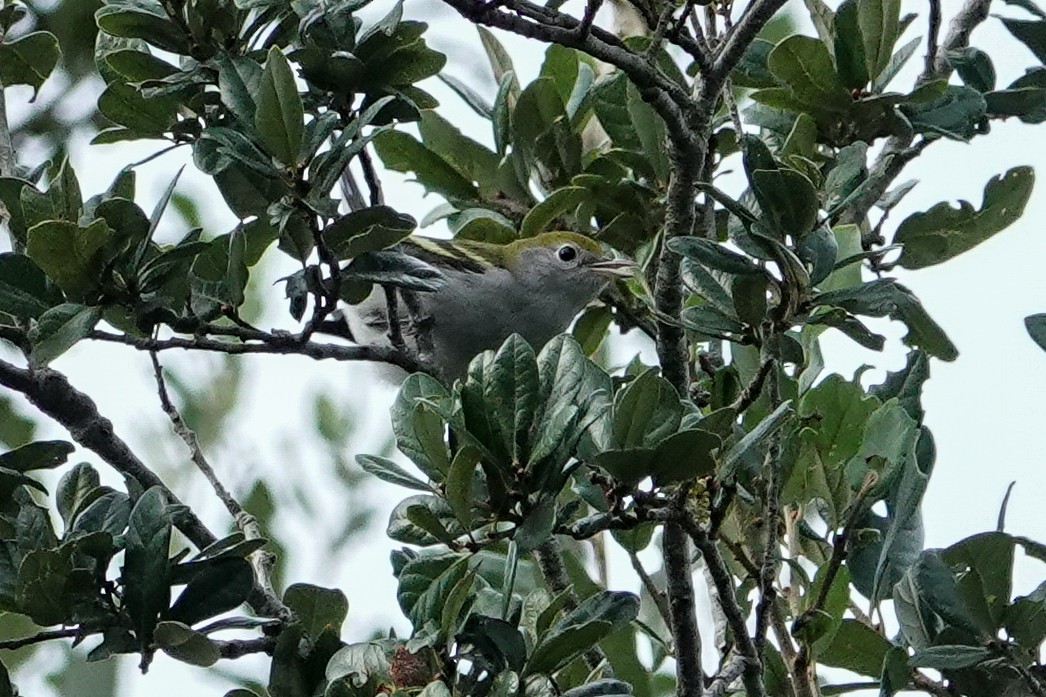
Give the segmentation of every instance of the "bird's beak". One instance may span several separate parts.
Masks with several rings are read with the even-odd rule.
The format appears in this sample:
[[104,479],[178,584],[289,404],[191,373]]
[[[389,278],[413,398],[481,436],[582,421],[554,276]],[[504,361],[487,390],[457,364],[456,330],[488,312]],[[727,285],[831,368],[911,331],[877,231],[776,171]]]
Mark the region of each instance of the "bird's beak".
[[628,259],[622,258],[612,258],[597,261],[587,264],[588,268],[600,274],[616,278],[628,278],[632,276],[637,267],[636,263]]

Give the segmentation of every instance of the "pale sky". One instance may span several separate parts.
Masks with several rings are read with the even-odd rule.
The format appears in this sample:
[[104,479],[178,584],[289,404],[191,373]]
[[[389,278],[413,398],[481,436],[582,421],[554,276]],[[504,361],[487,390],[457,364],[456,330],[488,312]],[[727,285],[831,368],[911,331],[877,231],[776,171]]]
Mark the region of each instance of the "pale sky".
[[[1046,355],[1029,340],[1022,322],[1026,315],[1046,311],[1046,278],[1041,271],[1046,252],[1046,129],[1014,122],[993,122],[991,133],[966,144],[939,141],[909,167],[900,179],[919,178],[920,184],[891,215],[888,233],[908,214],[944,200],[967,199],[979,207],[984,185],[993,176],[1018,165],[1033,165],[1041,177],[1022,220],[985,244],[941,266],[895,275],[914,291],[961,351],[956,363],[934,362],[924,396],[927,424],[934,430],[938,461],[924,503],[927,547],[946,546],[966,536],[993,528],[1007,484],[1017,482],[1009,507],[1007,531],[1046,541],[1046,509],[1038,498],[1044,485]],[[243,494],[260,466],[273,489],[302,485],[329,504],[325,519],[308,521],[311,527],[339,528],[338,493],[330,491],[331,473],[310,468],[308,453],[319,450],[308,442],[294,459],[281,459],[289,443],[312,437],[310,395],[321,388],[345,405],[366,396],[354,411],[362,429],[349,454],[379,451],[390,435],[387,413],[393,390],[376,384],[366,367],[296,358],[252,356],[243,358],[248,374],[247,395],[235,413],[230,444],[211,454],[212,463],[235,493]],[[394,625],[401,636],[410,628],[396,607],[388,551],[398,545],[383,537],[388,512],[405,493],[378,481],[367,486],[368,499],[379,508],[376,528],[338,560],[308,553],[311,529],[280,529],[284,539],[299,552],[292,580],[340,587],[349,598],[350,610],[342,639],[364,640],[375,627]],[[157,403],[147,356],[128,348],[83,343],[54,363],[77,387],[91,395],[122,437],[154,460],[170,461],[183,452],[178,441],[157,439],[168,427]],[[491,97],[493,88],[475,32],[449,9],[434,0],[407,0],[405,16],[430,21],[429,42],[449,55],[446,71]],[[205,670],[189,667],[159,654],[148,677],[137,675],[133,659],[124,661],[121,695],[223,694],[226,687]],[[881,353],[864,350],[831,329],[822,338],[827,370],[849,375],[864,363],[876,367],[864,375],[869,384],[904,365],[903,328],[889,325],[887,349]],[[155,150],[153,143],[88,147],[83,139],[71,151],[86,196],[104,189],[120,167]],[[992,18],[975,32],[973,44],[990,49],[1005,45],[994,57],[1001,85],[1007,84],[1035,59]],[[181,498],[199,509],[213,530],[222,530],[229,522],[201,478],[183,471],[169,481]],[[189,160],[187,151],[170,155],[139,169],[139,203],[148,211],[177,167]],[[393,173],[384,179],[387,202],[418,219],[441,201]],[[203,210],[209,233],[226,232],[234,224],[209,180],[189,166],[179,188],[216,202]],[[490,143],[489,128],[438,81],[425,85],[441,100],[441,113],[471,135]],[[258,288],[274,300],[262,325],[292,328],[273,280],[294,266],[278,252],[271,253]],[[545,46],[504,35],[524,84],[536,74]],[[208,375],[217,362],[205,354],[167,354],[164,359],[187,377]],[[1021,564],[1016,591],[1027,592],[1046,576],[1034,562]],[[50,695],[49,688],[23,669],[15,675],[24,694]],[[226,668],[264,678],[264,661],[225,663]],[[617,588],[634,589],[630,569],[613,567],[610,581]],[[898,90],[909,86],[922,58],[921,50],[894,84]],[[16,116],[26,93],[12,89],[8,102]],[[43,654],[32,672],[41,674],[57,666]],[[39,437],[66,437],[60,428],[44,426]],[[904,11],[924,12],[925,2],[905,1]],[[367,17],[385,12],[387,1],[368,8]],[[914,37],[923,30],[921,17],[905,37]],[[633,348],[621,347],[618,351],[626,360]],[[80,450],[75,458],[97,461]],[[946,2],[945,13],[958,2]]]

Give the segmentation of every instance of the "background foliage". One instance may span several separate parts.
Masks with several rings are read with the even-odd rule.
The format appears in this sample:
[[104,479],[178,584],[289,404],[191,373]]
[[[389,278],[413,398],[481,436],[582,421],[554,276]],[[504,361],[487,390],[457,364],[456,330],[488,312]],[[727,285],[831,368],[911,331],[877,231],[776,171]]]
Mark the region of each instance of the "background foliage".
[[[479,28],[498,91],[485,95],[443,74],[448,87],[491,127],[490,148],[447,122],[420,81],[439,75],[445,60],[400,6],[362,21],[362,2],[120,0],[31,9],[4,4],[0,82],[40,88],[46,79],[103,81],[96,112],[71,109],[68,96],[41,103],[13,134],[21,168],[4,167],[0,198],[7,211],[12,253],[0,256],[0,337],[24,358],[2,363],[0,382],[30,401],[126,478],[110,487],[90,464],[68,465],[72,443],[34,438],[34,426],[5,400],[0,601],[13,634],[60,626],[30,639],[70,638],[90,644],[89,661],[135,652],[144,671],[158,653],[204,668],[251,652],[272,655],[269,675],[254,675],[237,693],[371,695],[381,690],[438,694],[832,694],[864,688],[972,695],[1041,694],[1042,590],[1013,596],[1014,552],[1044,560],[1041,544],[999,529],[924,552],[920,506],[936,456],[919,398],[932,360],[955,361],[958,349],[891,269],[925,269],[968,251],[1017,220],[1031,195],[1035,173],[1026,166],[995,173],[980,202],[932,206],[899,222],[887,217],[912,186],[890,187],[904,165],[934,143],[989,137],[993,120],[1040,123],[1045,115],[1044,15],[1033,2],[1012,2],[1001,22],[1036,58],[1023,76],[1000,88],[989,54],[933,18],[921,38],[889,0],[808,3],[817,37],[765,24],[781,3],[636,8],[652,31],[619,40],[590,23],[598,2],[572,18],[552,7],[448,3],[472,21],[552,39],[538,77],[524,85],[495,33]],[[47,365],[81,340],[116,342],[157,355],[172,348],[385,361],[418,368],[415,356],[317,339],[337,329],[335,310],[378,282],[413,292],[431,292],[439,273],[391,248],[417,227],[416,219],[385,204],[375,159],[444,200],[420,222],[443,221],[457,237],[502,242],[557,227],[589,232],[641,261],[645,275],[610,291],[582,315],[572,333],[541,349],[512,338],[452,387],[418,372],[404,383],[391,413],[397,445],[421,476],[380,455],[358,456],[366,473],[416,491],[394,510],[386,532],[405,546],[391,561],[411,636],[372,639],[342,632],[348,604],[340,590],[283,582],[273,492],[263,480],[242,501],[224,500],[237,530],[218,540],[118,438],[91,401]],[[147,140],[188,149],[240,222],[229,229],[207,229],[174,177],[155,205],[142,207],[131,165],[103,193],[87,198],[63,151],[72,133],[96,126],[95,144]],[[870,317],[903,322],[909,364],[877,386],[823,372],[819,338],[828,326],[872,350],[886,344]],[[171,418],[195,428],[194,460],[220,445],[241,385],[235,358],[218,365],[221,382],[202,392],[174,373],[166,381],[181,407]],[[344,477],[353,516],[329,543],[341,543],[367,521],[367,507],[353,493],[363,473],[345,460],[353,429],[342,405],[320,396],[315,403],[318,450]],[[248,283],[264,256],[281,253],[298,264],[282,281],[290,333],[256,329],[261,290]],[[694,548],[713,591],[717,669],[701,673],[690,556]],[[602,341],[611,325],[656,338],[661,374],[637,360],[610,373]],[[641,596],[606,588],[606,547],[619,546],[643,583]],[[893,85],[897,72],[926,43],[925,70],[913,85]],[[745,182],[728,194],[713,177],[728,168],[743,170]],[[969,2],[956,17],[972,30],[990,3]],[[365,184],[345,183],[346,213],[331,193],[346,167]],[[638,554],[659,547],[665,567],[648,574]],[[1027,319],[1032,338],[1043,343],[1041,315]],[[93,46],[79,29],[90,21],[101,29]],[[162,243],[160,225],[179,233]]]

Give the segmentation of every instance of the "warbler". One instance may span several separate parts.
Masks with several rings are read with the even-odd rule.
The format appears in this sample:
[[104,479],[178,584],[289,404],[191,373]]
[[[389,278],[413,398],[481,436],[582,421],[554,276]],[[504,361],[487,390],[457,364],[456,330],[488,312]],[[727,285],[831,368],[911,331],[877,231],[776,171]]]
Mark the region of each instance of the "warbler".
[[[496,348],[514,332],[520,335],[537,350],[568,327],[571,321],[612,279],[630,276],[636,264],[614,255],[588,236],[569,232],[550,232],[502,245],[469,240],[438,240],[414,235],[400,244],[400,250],[440,270],[446,282],[440,290],[414,293],[417,302],[413,312],[400,301],[398,313],[405,347],[432,363],[446,381],[465,376],[471,358],[485,350]],[[345,312],[350,331],[357,343],[390,345],[387,301],[384,289],[376,285],[368,297]]]

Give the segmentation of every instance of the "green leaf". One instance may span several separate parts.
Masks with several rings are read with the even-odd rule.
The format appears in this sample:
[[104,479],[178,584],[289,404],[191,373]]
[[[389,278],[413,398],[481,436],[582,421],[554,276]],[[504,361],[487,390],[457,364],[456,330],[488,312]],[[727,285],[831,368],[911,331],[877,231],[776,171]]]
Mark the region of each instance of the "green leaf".
[[905,344],[922,348],[928,353],[946,361],[954,360],[959,353],[940,327],[932,320],[916,297],[907,288],[891,279],[880,279],[850,288],[832,291],[815,296],[812,301],[816,305],[828,305],[843,308],[849,312],[877,317],[887,316],[904,322],[910,331],[904,338]]
[[399,574],[399,586],[397,592],[397,600],[404,613],[411,621],[415,628],[421,628],[429,619],[438,623],[445,600],[468,571],[470,561],[467,557],[456,554],[442,554],[419,557],[407,563]]
[[476,185],[457,170],[440,154],[423,144],[409,134],[399,131],[385,131],[374,138],[375,148],[384,165],[390,169],[400,172],[413,172],[418,182],[429,192],[438,193],[449,199],[478,200],[479,194]]
[[835,62],[841,78],[845,85],[852,90],[863,89],[870,80],[868,61],[860,24],[860,3],[856,0],[847,0],[838,7],[833,17]]
[[65,525],[69,528],[75,516],[92,498],[96,496],[95,492],[100,486],[100,477],[97,471],[87,463],[79,463],[63,475],[59,482],[56,492],[56,507]]
[[1036,124],[1046,121],[1046,89],[1039,87],[1029,87],[1020,89],[1010,89],[988,92],[985,96],[988,115],[994,118],[1018,117],[1023,123]]
[[1030,166],[1012,168],[1003,175],[993,177],[985,186],[983,203],[979,211],[966,201],[960,201],[958,210],[947,203],[940,203],[928,211],[914,214],[900,224],[894,241],[905,245],[898,263],[912,269],[927,267],[947,260],[969,250],[1012,224],[1021,216],[1030,197],[1034,182],[1034,171]]
[[1046,64],[1046,20],[1030,21],[1005,18],[1000,18],[1007,30],[1030,50],[1040,62]]
[[287,167],[297,166],[304,136],[304,110],[290,65],[278,47],[273,46],[269,51],[260,82],[254,123],[261,141],[269,151]]
[[725,453],[721,454],[717,476],[720,481],[728,482],[733,480],[737,469],[743,458],[754,449],[762,447],[764,442],[782,428],[793,414],[792,404],[791,400],[785,400],[777,408],[763,419],[750,431],[728,449]]
[[767,223],[778,235],[783,234],[799,237],[806,234],[813,228],[818,212],[817,193],[815,188],[805,176],[794,170],[781,168],[770,170],[759,169],[752,172],[752,187],[763,215],[768,218]]
[[614,399],[612,437],[612,444],[617,448],[655,447],[666,438],[679,430],[683,411],[678,394],[669,382],[657,374],[656,369],[649,369],[618,392]]
[[418,225],[413,217],[397,212],[393,208],[384,205],[370,207],[351,212],[338,218],[322,232],[328,246],[337,259],[341,260],[353,258],[365,253],[381,250],[392,246],[409,236]]
[[880,676],[886,655],[890,648],[890,642],[878,632],[862,622],[848,618],[843,620],[827,648],[818,655],[818,661],[828,666],[846,669],[859,674],[875,678]]
[[867,73],[872,78],[878,77],[890,62],[895,44],[900,34],[900,0],[857,0],[857,18],[861,33]]
[[700,237],[689,236],[670,239],[668,245],[670,250],[687,258],[697,261],[711,269],[735,275],[755,275],[762,274],[766,272],[748,257],[733,251],[712,240]]
[[190,626],[240,606],[247,599],[253,588],[254,576],[251,564],[243,558],[230,557],[217,559],[200,567],[199,571],[190,578],[186,587],[164,615],[164,619],[177,621]]
[[527,663],[526,673],[552,673],[614,631],[635,619],[639,609],[639,598],[631,593],[602,591],[587,598],[574,610],[550,628],[534,648]]
[[186,34],[168,18],[162,6],[155,0],[136,0],[132,3],[111,4],[102,7],[95,13],[95,20],[101,30],[113,36],[135,39],[141,39],[159,48],[173,53],[188,55],[190,48]]
[[508,53],[492,33],[485,27],[476,25],[483,46],[491,66],[495,82],[500,84],[508,75],[508,93],[511,104],[517,100],[521,91],[520,84],[515,74],[511,59]]
[[348,612],[349,602],[341,590],[324,588],[310,584],[298,583],[290,586],[284,593],[283,601],[297,616],[309,637],[316,641],[322,633],[329,632],[336,637],[340,636],[341,628]]
[[121,82],[113,82],[108,85],[98,99],[98,111],[113,122],[128,129],[142,137],[159,136],[169,131],[177,120],[177,111],[179,104],[173,97],[164,95],[145,98],[140,91],[128,84]]
[[484,387],[484,400],[505,448],[514,463],[521,464],[526,463],[530,445],[529,436],[539,397],[539,383],[537,361],[533,350],[527,342],[517,334],[513,334],[502,345],[493,357]]
[[143,664],[148,665],[148,648],[153,638],[153,632],[159,617],[168,607],[170,595],[168,576],[168,556],[172,526],[166,495],[160,486],[149,488],[138,500],[131,513],[128,529],[125,538],[125,557],[122,575],[124,586],[124,601],[143,653]]
[[386,458],[365,454],[356,455],[356,460],[363,470],[387,482],[418,491],[430,491],[429,486],[417,478],[409,474],[394,462]]
[[947,55],[948,60],[966,85],[982,93],[994,90],[996,82],[996,73],[990,57],[987,53],[974,47],[968,46],[958,50],[949,51]]
[[445,497],[459,523],[467,530],[471,530],[472,523],[473,489],[477,465],[481,459],[481,455],[475,448],[465,447],[458,450],[453,459],[445,483]]
[[471,182],[477,183],[482,191],[493,191],[500,157],[473,139],[465,135],[454,125],[433,111],[424,111],[418,126],[422,141],[426,147],[439,154],[453,167]]
[[842,113],[848,111],[853,102],[847,89],[835,67],[830,53],[822,42],[809,37],[793,35],[780,42],[770,53],[767,60],[768,69],[780,83],[787,85],[791,93],[802,102],[820,109]]
[[42,85],[54,69],[61,55],[58,39],[51,33],[46,31],[38,31],[30,33],[8,42],[0,43],[0,81],[5,86],[20,84],[32,86],[35,98]]
[[49,280],[42,270],[29,257],[12,253],[1,253],[0,258],[0,312],[6,313],[23,320],[38,317],[51,308],[61,304],[63,300],[62,293]]
[[1046,352],[1046,313],[1027,316],[1024,321],[1026,329],[1033,341]]
[[531,237],[546,231],[560,215],[572,215],[582,203],[589,199],[589,193],[586,188],[575,186],[568,186],[556,190],[530,210],[524,218],[520,226],[520,237],[524,238]]
[[69,620],[71,612],[71,599],[66,589],[73,571],[73,565],[69,554],[52,550],[36,549],[28,552],[22,560],[18,570],[18,588],[19,610],[25,614],[29,615],[36,624],[46,626],[64,623]]
[[158,647],[171,657],[194,666],[209,667],[218,661],[221,656],[218,645],[201,633],[193,631],[190,627],[183,623],[175,621],[162,621],[157,624],[154,634],[154,639]]
[[85,228],[71,222],[56,220],[47,221],[34,226],[28,232],[27,255],[61,288],[74,299],[81,299],[97,287],[102,264],[105,260],[104,251],[112,237],[112,231],[103,219],[97,219]]
[[942,96],[929,102],[911,103],[902,104],[900,108],[918,133],[930,133],[961,141],[968,141],[980,132],[981,125],[987,114],[987,106],[984,96],[976,90],[964,86],[948,85]]
[[580,137],[571,129],[564,105],[552,80],[546,77],[535,80],[521,93],[511,117],[511,125],[514,146],[519,148],[528,159],[534,158],[548,170],[544,177],[549,185],[562,186],[581,170],[581,148]]
[[1011,536],[1001,532],[989,532],[973,535],[953,545],[942,552],[942,558],[951,568],[961,571],[957,584],[959,592],[970,609],[978,618],[977,623],[983,627],[999,627],[1003,625],[1005,613],[1012,593],[1014,556],[1014,541]]
[[883,491],[891,485],[908,455],[914,448],[918,433],[918,427],[915,421],[896,400],[891,400],[872,412],[866,423],[860,448],[847,465],[847,475],[851,488],[855,490],[860,489],[868,473],[874,471],[878,476],[877,490]]
[[419,373],[409,376],[402,385],[391,411],[393,429],[399,449],[408,457],[431,479],[438,482],[442,481],[450,467],[450,457],[444,439],[444,421],[432,407],[430,403],[449,399],[449,394],[444,386],[431,376]]
[[64,441],[36,441],[4,453],[0,454],[0,467],[22,473],[42,469],[52,469],[65,463],[75,448],[72,444]]
[[987,648],[962,645],[941,645],[926,648],[915,652],[909,659],[909,665],[915,668],[930,668],[940,670],[955,670],[974,666],[993,658],[993,653]]
[[52,308],[40,316],[38,323],[30,330],[28,337],[31,347],[30,360],[34,366],[45,366],[91,333],[95,326],[101,320],[102,308],[66,303]]

